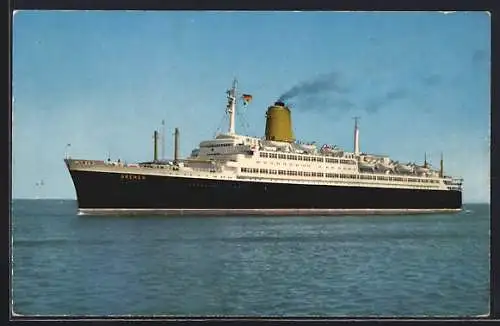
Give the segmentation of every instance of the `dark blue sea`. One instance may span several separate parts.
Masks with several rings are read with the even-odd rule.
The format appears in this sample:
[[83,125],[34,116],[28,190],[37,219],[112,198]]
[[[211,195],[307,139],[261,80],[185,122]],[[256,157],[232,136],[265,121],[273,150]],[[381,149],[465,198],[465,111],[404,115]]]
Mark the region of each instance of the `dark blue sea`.
[[18,315],[80,315],[289,316],[474,316],[489,313],[489,205],[466,205],[466,211],[456,214],[435,215],[312,217],[109,217],[76,216],[76,201],[50,200],[14,200],[12,212],[13,249],[13,310]]

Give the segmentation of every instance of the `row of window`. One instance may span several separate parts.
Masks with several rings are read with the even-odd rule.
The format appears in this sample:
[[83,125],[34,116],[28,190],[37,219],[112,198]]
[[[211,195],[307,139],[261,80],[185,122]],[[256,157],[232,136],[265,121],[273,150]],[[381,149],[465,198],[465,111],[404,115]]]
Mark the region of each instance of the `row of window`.
[[291,160],[306,161],[319,162],[336,163],[349,164],[354,165],[356,164],[354,160],[337,159],[303,155],[285,154],[269,153],[265,152],[261,152],[260,151],[259,156],[263,158],[274,158]]
[[86,165],[95,165],[95,162],[93,161],[89,161],[84,160],[80,161],[74,161],[75,164]]
[[294,176],[317,177],[337,178],[348,179],[374,180],[387,181],[413,182],[424,183],[431,183],[436,184],[440,182],[438,180],[424,179],[411,179],[399,177],[379,176],[372,175],[350,174],[329,173],[313,172],[298,171],[282,170],[264,169],[250,168],[241,168],[241,172],[247,173],[264,174],[283,175]]
[[232,143],[222,143],[218,144],[213,144],[200,146],[203,147],[207,148],[218,147],[229,147],[233,145]]
[[[222,184],[216,184],[196,183],[187,184],[189,188],[216,188],[220,186]],[[230,185],[230,186],[235,189],[239,189],[243,187],[243,185],[238,183],[234,183]],[[415,186],[421,189],[432,189],[434,188],[430,186],[426,186],[421,185],[417,186]],[[266,191],[267,190],[267,186],[265,186]]]
[[282,175],[297,176],[318,177],[323,177],[324,175],[323,173],[311,172],[300,171],[280,170],[268,169],[246,168],[241,168],[241,172],[248,173],[256,173],[267,174]]
[[169,166],[161,165],[152,165],[146,164],[141,166],[141,167],[146,168],[162,169],[166,169],[170,167]]

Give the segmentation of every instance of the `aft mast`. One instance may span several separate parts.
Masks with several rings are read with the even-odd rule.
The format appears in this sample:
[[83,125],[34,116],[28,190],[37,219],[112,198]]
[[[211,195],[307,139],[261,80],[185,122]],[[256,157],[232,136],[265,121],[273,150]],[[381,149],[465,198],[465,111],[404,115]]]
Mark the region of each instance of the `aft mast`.
[[233,84],[231,89],[227,91],[227,96],[228,102],[227,107],[227,111],[230,117],[229,118],[229,131],[228,129],[229,134],[235,134],[235,125],[236,103],[236,90],[237,82],[236,77],[233,81]]
[[359,129],[358,122],[360,118],[361,117],[354,117],[353,119],[355,120],[354,133],[354,155],[358,156],[360,155],[359,146]]

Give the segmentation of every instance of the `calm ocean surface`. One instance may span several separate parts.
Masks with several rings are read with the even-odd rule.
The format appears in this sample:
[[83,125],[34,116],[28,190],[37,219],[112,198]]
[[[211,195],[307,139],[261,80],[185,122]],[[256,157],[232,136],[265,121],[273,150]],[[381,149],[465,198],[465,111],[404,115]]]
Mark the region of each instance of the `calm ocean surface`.
[[467,212],[451,215],[310,217],[104,217],[76,216],[76,202],[56,200],[15,200],[12,211],[13,249],[13,291],[14,313],[26,315],[196,315],[279,316],[461,316],[489,313],[489,205],[466,205]]

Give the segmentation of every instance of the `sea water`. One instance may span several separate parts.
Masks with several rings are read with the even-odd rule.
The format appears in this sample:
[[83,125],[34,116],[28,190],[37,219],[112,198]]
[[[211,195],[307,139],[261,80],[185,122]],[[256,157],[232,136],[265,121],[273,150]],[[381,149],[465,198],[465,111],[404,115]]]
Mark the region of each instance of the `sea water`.
[[286,217],[173,217],[162,216],[110,217],[77,216],[75,200],[14,200],[12,210],[12,288],[14,313],[24,315],[165,315],[188,316],[427,316],[473,316],[489,313],[489,268],[490,218],[489,205],[476,204],[466,205],[463,212],[455,214],[380,216]]

